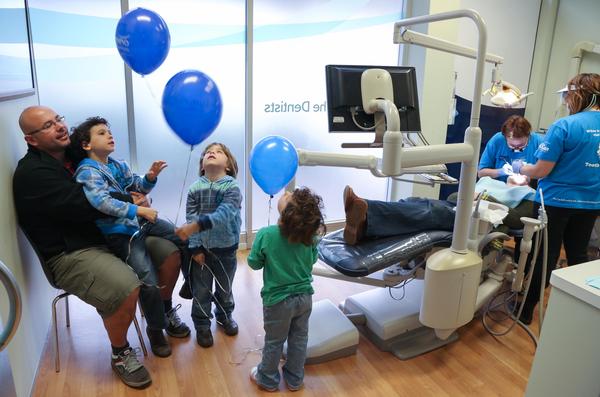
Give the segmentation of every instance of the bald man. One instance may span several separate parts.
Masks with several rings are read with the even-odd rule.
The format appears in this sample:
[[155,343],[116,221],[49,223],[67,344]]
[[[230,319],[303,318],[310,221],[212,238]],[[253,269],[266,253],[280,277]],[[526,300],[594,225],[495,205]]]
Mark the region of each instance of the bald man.
[[[138,361],[136,354],[127,341],[127,331],[135,314],[140,285],[138,278],[130,268],[105,248],[105,240],[93,221],[104,215],[94,209],[88,202],[81,186],[72,180],[73,166],[65,156],[65,151],[70,141],[64,118],[48,107],[35,106],[24,109],[18,121],[28,147],[28,152],[19,162],[13,178],[13,193],[19,224],[38,249],[45,262],[52,272],[57,285],[61,288],[95,307],[101,316],[112,346],[111,366],[125,384],[135,388],[144,388],[151,384],[151,377],[143,365]],[[128,196],[119,199],[126,200]]]

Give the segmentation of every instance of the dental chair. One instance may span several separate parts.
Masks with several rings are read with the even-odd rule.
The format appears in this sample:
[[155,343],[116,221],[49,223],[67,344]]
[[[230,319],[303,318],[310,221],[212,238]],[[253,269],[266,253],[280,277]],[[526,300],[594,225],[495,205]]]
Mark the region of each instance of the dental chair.
[[[401,358],[408,358],[442,346],[456,339],[456,330],[470,322],[475,314],[497,295],[504,282],[514,271],[507,272],[507,263],[496,258],[488,243],[496,238],[509,239],[507,235],[490,233],[490,223],[473,216],[472,199],[474,195],[482,132],[479,124],[484,63],[503,64],[503,58],[486,52],[487,28],[481,16],[475,10],[457,10],[444,13],[407,18],[394,23],[394,43],[416,44],[476,60],[470,121],[462,143],[438,144],[412,147],[406,144],[406,133],[420,130],[415,73],[408,67],[397,69],[387,67],[327,65],[328,114],[330,131],[345,132],[344,127],[379,133],[382,139],[368,147],[382,147],[382,156],[316,152],[297,149],[299,166],[345,167],[370,171],[373,176],[402,181],[404,175],[419,175],[437,165],[461,162],[461,169],[454,227],[449,248],[446,236],[438,240],[431,231],[394,241],[382,251],[359,252],[360,248],[340,248],[342,243],[332,235],[326,236],[320,248],[322,258],[313,268],[312,274],[387,288],[377,288],[347,298],[339,311],[332,303],[315,304],[309,324],[308,364],[341,352],[352,352],[359,340],[354,323],[377,345]],[[418,40],[403,38],[410,26],[460,18],[470,18],[478,30],[477,48],[470,48],[427,35]],[[520,218],[526,226],[518,269],[513,278],[513,289],[522,291],[524,262],[531,247],[531,235],[543,227],[542,220]],[[456,183],[441,172],[436,178],[427,178],[427,183]],[[338,327],[344,330],[344,342],[338,344],[339,339],[335,333]],[[293,179],[287,186],[292,190],[296,184]],[[362,123],[363,113],[371,118]],[[407,256],[400,255],[404,247]],[[392,270],[381,270],[393,265]]]
[[[326,317],[329,326],[348,327],[352,324],[382,351],[387,351],[404,360],[445,345],[458,339],[457,333],[453,333],[446,339],[437,338],[433,330],[423,326],[419,320],[426,260],[438,251],[451,245],[452,232],[440,230],[423,231],[413,235],[403,235],[363,241],[356,245],[347,245],[343,239],[343,230],[338,230],[325,236],[319,244],[319,260],[313,269],[315,275],[380,287],[348,297],[340,306],[338,313],[329,310]],[[478,300],[478,308],[483,306],[491,289],[498,289],[504,280],[506,271],[513,262],[499,261],[501,249],[489,244],[494,239],[506,240],[511,238],[504,233],[491,232],[492,224],[487,220],[474,217],[474,222],[479,223],[478,249],[483,261],[480,283],[483,287],[483,295]],[[325,357],[334,355],[336,348],[348,353],[352,352],[354,341],[345,337],[345,346],[327,345],[328,340],[339,342],[334,336],[331,328],[323,329],[315,324],[309,331],[308,363],[323,361]],[[509,211],[501,204],[486,202],[486,206],[492,210]],[[320,308],[316,305],[313,309],[313,316],[320,317]],[[313,340],[313,334],[320,335],[318,343]],[[331,335],[330,339],[322,337],[323,331]],[[315,357],[318,350],[320,358]],[[328,307],[333,305],[328,301]]]

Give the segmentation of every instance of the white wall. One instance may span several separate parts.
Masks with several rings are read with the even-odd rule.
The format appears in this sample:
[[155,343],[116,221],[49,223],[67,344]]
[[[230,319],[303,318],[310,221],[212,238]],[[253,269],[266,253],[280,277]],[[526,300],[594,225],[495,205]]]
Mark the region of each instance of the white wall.
[[[486,22],[488,34],[487,52],[502,56],[504,61],[500,68],[504,79],[514,84],[525,92],[527,91],[533,57],[540,6],[540,0],[505,0],[501,2],[490,0],[461,0],[461,8],[470,8],[476,10]],[[475,66],[475,61],[462,57],[455,57],[455,67],[458,74],[456,94],[471,101],[473,97]],[[462,44],[475,48],[477,44],[477,37],[475,25],[469,20],[460,20],[458,41]],[[484,89],[491,85],[491,76],[492,64],[487,63],[485,68]],[[490,105],[489,96],[484,97],[483,104]]]
[[[407,45],[402,63],[406,65],[415,66],[417,71],[417,84],[419,92],[421,127],[423,132],[430,144],[440,144],[445,142],[446,135],[448,110],[450,106],[453,86],[454,56],[437,50],[425,49],[419,46]],[[407,12],[407,17],[441,13],[461,8],[459,0],[442,0],[420,1],[414,0]],[[416,25],[410,29],[450,41],[457,41],[459,23],[455,20]],[[431,187],[423,185],[411,184],[412,196],[431,197],[437,198],[439,191],[439,186]],[[400,189],[395,188],[393,194],[392,199],[399,199],[397,193]]]
[[[538,125],[543,128],[547,128],[557,117],[556,113],[559,103],[559,98],[555,92],[564,86],[571,77],[569,71],[571,60],[571,51],[576,44],[581,41],[589,41],[600,44],[600,35],[598,31],[598,19],[600,15],[600,2],[596,0],[564,0],[558,2],[558,9],[556,17],[549,11],[547,17],[544,13],[544,18],[550,19],[548,24],[554,23],[553,34],[549,35],[545,32],[539,35],[536,50],[540,47],[547,45],[547,41],[551,39],[551,48],[545,59],[540,61],[540,67],[532,71],[532,79],[543,80],[545,84],[543,88],[541,109],[528,109],[526,116],[531,119],[534,126]],[[580,72],[589,72],[600,73],[600,54],[586,53],[583,58]],[[547,8],[556,7],[557,1],[543,0]]]
[[[540,1],[506,0],[502,2],[491,0],[432,0],[425,2],[413,0],[412,16],[437,13],[451,10],[471,8],[480,13],[486,23],[488,32],[487,51],[504,57],[505,62],[501,69],[506,80],[522,88],[525,93],[529,80],[540,5]],[[475,61],[467,58],[446,54],[435,50],[410,49],[403,63],[407,65],[414,65],[424,73],[419,78],[421,121],[423,133],[432,144],[445,142],[449,114],[451,110],[454,72],[457,73],[456,94],[472,101],[474,87]],[[469,19],[462,18],[460,20],[430,23],[425,31],[418,24],[414,29],[456,43],[476,48],[478,36],[475,24]],[[438,189],[414,184],[413,195],[438,198]],[[484,89],[491,83],[491,64],[485,66]],[[482,104],[490,104],[487,97]]]
[[[18,231],[12,193],[12,176],[18,160],[26,153],[26,146],[18,125],[18,116],[24,108],[38,103],[37,95],[24,98],[0,102],[0,130],[2,134],[2,145],[0,145],[0,192],[0,220],[0,258],[14,274],[21,290],[23,302],[23,312],[20,327],[8,347],[9,360],[13,375],[17,396],[26,396],[30,394],[49,328],[51,311],[50,304],[54,296],[54,291],[47,282],[36,257]],[[7,302],[3,299],[0,303],[0,317],[6,319],[8,315]]]

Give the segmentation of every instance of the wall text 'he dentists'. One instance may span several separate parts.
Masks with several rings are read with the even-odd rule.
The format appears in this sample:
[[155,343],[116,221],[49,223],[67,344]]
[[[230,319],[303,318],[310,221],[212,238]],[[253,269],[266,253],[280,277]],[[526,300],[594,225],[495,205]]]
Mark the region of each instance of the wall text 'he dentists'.
[[288,113],[311,112],[327,112],[327,106],[326,102],[318,103],[306,100],[299,103],[291,103],[283,101],[278,102],[274,102],[268,103],[264,105],[264,113],[283,113],[290,112]]

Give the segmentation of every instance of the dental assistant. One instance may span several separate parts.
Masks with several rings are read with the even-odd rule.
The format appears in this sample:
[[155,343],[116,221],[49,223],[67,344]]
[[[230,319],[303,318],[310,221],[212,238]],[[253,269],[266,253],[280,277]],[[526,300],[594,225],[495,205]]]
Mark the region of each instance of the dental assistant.
[[[537,163],[522,165],[513,163],[513,171],[539,180],[533,217],[537,217],[541,190],[548,219],[548,257],[547,262],[546,287],[559,258],[561,246],[564,242],[568,266],[574,265],[588,261],[587,247],[596,217],[600,212],[600,75],[593,73],[582,73],[571,79],[563,91],[564,99],[569,110],[569,115],[554,122],[550,127],[544,141],[535,152]],[[531,322],[534,309],[539,299],[542,268],[542,255],[539,255],[530,288],[521,317],[522,322]]]

